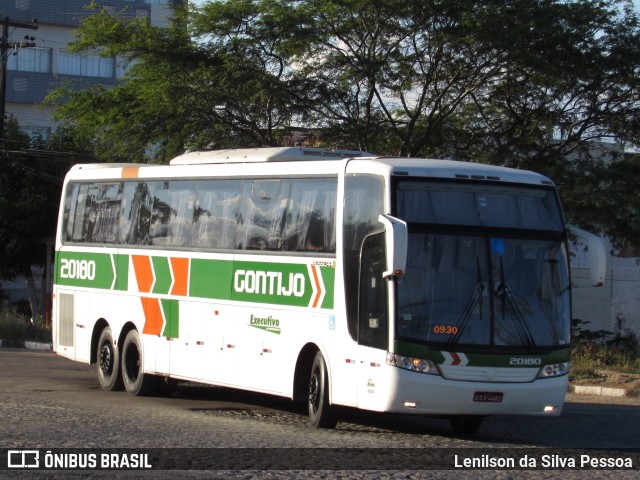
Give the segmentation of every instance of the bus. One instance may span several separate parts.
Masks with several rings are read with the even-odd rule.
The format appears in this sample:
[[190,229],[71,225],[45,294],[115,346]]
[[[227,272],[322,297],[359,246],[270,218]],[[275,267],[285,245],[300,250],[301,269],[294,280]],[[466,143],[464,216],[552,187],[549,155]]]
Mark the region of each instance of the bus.
[[142,396],[157,393],[178,381],[197,382],[276,395],[307,403],[311,426],[333,429],[345,407],[377,412],[447,417],[456,433],[476,433],[486,415],[558,416],[562,411],[570,368],[571,294],[566,228],[554,183],[546,177],[532,172],[458,161],[384,157],[362,152],[291,147],[190,152],[179,156],[166,165],[136,164],[86,164],[74,166],[65,177],[56,238],[53,310],[53,343],[55,352],[70,359],[96,365],[100,387]]

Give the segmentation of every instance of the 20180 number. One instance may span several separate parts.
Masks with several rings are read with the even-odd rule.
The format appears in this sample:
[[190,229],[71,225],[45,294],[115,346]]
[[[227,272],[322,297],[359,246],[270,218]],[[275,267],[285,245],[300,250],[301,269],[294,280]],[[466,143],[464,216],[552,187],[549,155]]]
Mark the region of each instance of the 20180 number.
[[60,275],[62,278],[71,279],[94,280],[96,273],[96,265],[94,261],[90,260],[61,259]]

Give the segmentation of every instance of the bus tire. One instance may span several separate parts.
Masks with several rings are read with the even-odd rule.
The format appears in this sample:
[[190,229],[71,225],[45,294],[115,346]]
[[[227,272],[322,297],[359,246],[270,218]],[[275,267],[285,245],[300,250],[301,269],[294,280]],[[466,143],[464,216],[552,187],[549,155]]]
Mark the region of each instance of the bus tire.
[[451,425],[454,433],[461,435],[469,435],[476,434],[479,430],[482,424],[483,420],[483,416],[473,415],[460,415],[462,416],[451,417]]
[[329,403],[329,384],[327,368],[321,352],[317,352],[313,362],[310,374],[309,384],[308,407],[310,423],[314,428],[334,428],[337,423],[337,416],[335,410]]
[[148,395],[154,391],[158,380],[156,376],[149,374],[144,374],[143,364],[142,343],[137,330],[130,330],[126,336],[122,345],[122,355],[121,362],[123,383],[127,392],[133,395],[140,396]]
[[102,331],[99,338],[97,348],[97,363],[98,377],[101,388],[108,391],[113,391],[122,390],[123,386],[122,377],[120,367],[120,353],[114,342],[113,336],[110,327],[106,327]]

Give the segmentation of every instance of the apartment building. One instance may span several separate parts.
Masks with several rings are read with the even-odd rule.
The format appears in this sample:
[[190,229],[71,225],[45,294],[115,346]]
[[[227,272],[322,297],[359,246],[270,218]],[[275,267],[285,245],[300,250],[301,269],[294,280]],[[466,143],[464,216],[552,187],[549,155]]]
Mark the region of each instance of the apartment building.
[[[9,27],[8,38],[3,39],[8,46],[6,50],[7,71],[5,100],[5,118],[12,116],[16,118],[24,130],[32,135],[39,135],[46,139],[56,129],[56,124],[52,118],[53,106],[42,106],[43,99],[63,82],[71,80],[75,88],[82,89],[98,84],[108,87],[115,85],[123,74],[121,58],[105,58],[84,53],[73,53],[68,51],[67,44],[73,40],[73,32],[84,18],[96,12],[88,9],[92,0],[0,0],[0,21],[4,23],[8,17],[9,23],[37,26],[37,30],[13,26]],[[173,11],[173,7],[186,4],[188,0],[95,0],[96,4],[115,14],[119,12],[132,17],[148,17],[155,26],[167,26]],[[25,36],[35,38],[26,40],[31,46],[22,47],[15,45],[25,41]]]

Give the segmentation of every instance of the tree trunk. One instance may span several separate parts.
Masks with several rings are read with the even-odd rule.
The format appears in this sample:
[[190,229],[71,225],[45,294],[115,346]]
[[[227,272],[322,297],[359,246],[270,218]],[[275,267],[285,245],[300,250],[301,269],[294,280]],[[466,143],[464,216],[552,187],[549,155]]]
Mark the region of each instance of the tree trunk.
[[28,275],[25,279],[27,290],[28,298],[30,306],[31,312],[31,316],[32,320],[38,316],[42,314],[40,306],[40,302],[38,300],[37,291],[36,291],[34,279],[32,275]]

